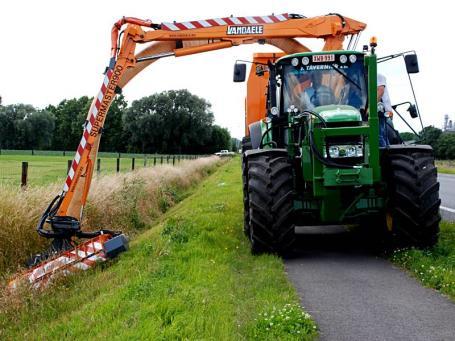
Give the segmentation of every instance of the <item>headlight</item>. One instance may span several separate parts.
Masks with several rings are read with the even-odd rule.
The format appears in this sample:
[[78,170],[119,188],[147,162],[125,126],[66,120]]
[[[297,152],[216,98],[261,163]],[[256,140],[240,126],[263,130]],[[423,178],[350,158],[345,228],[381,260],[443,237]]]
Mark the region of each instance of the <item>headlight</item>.
[[[363,146],[361,145],[333,145],[329,147],[329,156],[332,158],[339,158],[350,157],[348,158],[357,157],[362,157],[363,155]],[[326,157],[326,153],[324,150],[324,154]]]
[[329,153],[330,157],[335,158],[339,157],[339,150],[338,146],[333,146],[329,147]]

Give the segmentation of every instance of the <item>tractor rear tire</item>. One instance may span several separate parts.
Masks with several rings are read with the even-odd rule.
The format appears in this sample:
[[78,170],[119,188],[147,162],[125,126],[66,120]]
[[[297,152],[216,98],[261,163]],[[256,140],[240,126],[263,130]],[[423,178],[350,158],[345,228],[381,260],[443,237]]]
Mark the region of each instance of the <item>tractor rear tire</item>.
[[386,226],[393,236],[393,243],[397,246],[425,248],[433,246],[438,239],[440,217],[439,208],[441,201],[439,197],[439,184],[437,180],[437,170],[434,164],[433,150],[427,146],[418,146],[400,147],[395,148],[389,147],[385,154],[384,166],[385,178],[388,183],[388,199],[386,211]]
[[269,253],[277,253],[283,255],[290,251],[295,240],[293,200],[294,198],[294,185],[292,164],[289,162],[287,152],[283,150],[270,150],[257,153],[247,153],[247,166],[248,186],[249,208],[249,234],[251,245],[252,254]]

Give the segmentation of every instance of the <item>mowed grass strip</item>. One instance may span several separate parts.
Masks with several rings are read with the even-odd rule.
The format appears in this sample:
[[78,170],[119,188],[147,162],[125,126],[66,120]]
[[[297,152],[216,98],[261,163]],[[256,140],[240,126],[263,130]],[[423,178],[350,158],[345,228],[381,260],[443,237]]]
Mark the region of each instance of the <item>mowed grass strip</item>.
[[455,223],[442,222],[439,240],[436,246],[428,250],[406,249],[396,250],[391,256],[391,260],[396,264],[408,270],[419,280],[426,286],[433,288],[448,296],[455,301]]
[[196,339],[225,340],[254,339],[262,340],[313,339],[317,334],[315,325],[309,316],[300,309],[296,292],[287,280],[281,259],[272,255],[254,256],[250,254],[248,243],[242,232],[242,204],[240,162],[236,159],[223,166],[200,185],[191,196],[166,213],[160,223],[138,237],[131,244],[131,249],[109,264],[102,265],[91,271],[67,278],[39,294],[27,290],[19,294],[17,300],[10,296],[2,306],[3,311],[0,316],[0,339],[100,339],[108,337],[114,339],[148,339],[155,340]]

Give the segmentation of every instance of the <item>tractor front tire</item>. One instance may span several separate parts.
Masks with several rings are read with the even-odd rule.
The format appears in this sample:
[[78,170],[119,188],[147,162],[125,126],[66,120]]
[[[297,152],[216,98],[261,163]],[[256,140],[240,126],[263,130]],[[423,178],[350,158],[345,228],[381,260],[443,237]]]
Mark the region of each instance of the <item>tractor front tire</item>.
[[394,149],[392,145],[385,153],[384,166],[385,178],[388,184],[388,196],[385,221],[387,229],[392,232],[394,244],[397,246],[425,248],[433,246],[438,239],[440,217],[439,210],[440,203],[439,192],[439,184],[437,180],[437,170],[434,164],[433,150],[428,146],[398,146]]
[[245,152],[252,149],[251,145],[251,141],[249,137],[244,137],[242,140],[242,175],[243,193],[244,215],[244,224],[243,229],[244,233],[248,238],[250,233],[250,229],[249,224],[250,224],[249,211],[249,206],[248,183],[247,156],[246,158]]
[[275,150],[271,149],[266,151],[247,153],[247,167],[248,187],[249,209],[249,234],[252,253],[256,254],[265,253],[277,253],[282,255],[291,251],[295,239],[293,211],[294,185],[292,164],[289,162],[286,150]]

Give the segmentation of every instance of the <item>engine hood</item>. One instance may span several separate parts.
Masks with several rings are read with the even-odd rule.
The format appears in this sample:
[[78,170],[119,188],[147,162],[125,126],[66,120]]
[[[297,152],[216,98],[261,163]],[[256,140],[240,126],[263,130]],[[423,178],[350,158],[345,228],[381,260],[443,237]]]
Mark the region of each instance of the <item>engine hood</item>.
[[360,112],[355,108],[351,106],[345,105],[328,105],[326,106],[320,106],[315,108],[314,111],[320,115],[328,123],[354,122],[360,122],[362,119]]

